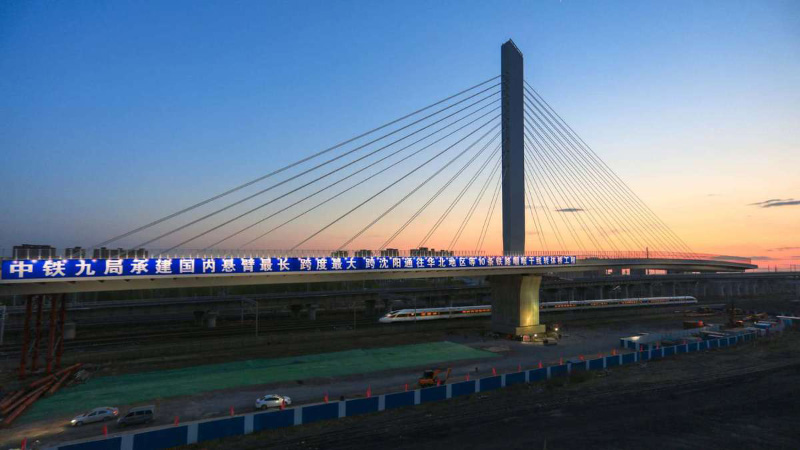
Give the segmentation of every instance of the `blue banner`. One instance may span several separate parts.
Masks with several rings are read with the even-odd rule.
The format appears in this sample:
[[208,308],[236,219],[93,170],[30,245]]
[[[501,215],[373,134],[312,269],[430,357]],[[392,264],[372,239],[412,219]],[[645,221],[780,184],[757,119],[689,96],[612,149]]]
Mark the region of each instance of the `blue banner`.
[[175,276],[242,274],[259,273],[371,271],[380,270],[435,269],[471,268],[484,267],[509,267],[568,265],[576,263],[576,256],[504,257],[454,257],[431,256],[427,257],[370,257],[316,258],[312,257],[302,258],[289,257],[285,258],[157,258],[135,259],[77,259],[55,260],[7,260],[2,262],[2,280],[93,278]]

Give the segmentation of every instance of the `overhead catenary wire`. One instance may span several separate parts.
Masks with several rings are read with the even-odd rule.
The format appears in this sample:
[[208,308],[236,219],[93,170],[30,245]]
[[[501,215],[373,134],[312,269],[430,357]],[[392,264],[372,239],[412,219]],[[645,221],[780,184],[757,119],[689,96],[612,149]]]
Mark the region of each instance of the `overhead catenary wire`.
[[[496,107],[462,126],[426,145],[375,173],[355,184],[345,189],[308,209],[286,221],[274,227],[245,243],[244,247],[264,237],[312,211],[337,198],[345,193],[370,180],[416,155],[449,137],[470,126],[501,108]],[[400,150],[411,147],[425,139],[423,138]],[[268,218],[264,218],[262,222]]]
[[175,212],[111,238],[92,246],[94,248],[98,248],[127,237],[181,215],[250,186],[322,155],[407,119],[473,90],[493,81],[501,76],[498,75],[447,97],[382,125],[313,154],[235,187]]

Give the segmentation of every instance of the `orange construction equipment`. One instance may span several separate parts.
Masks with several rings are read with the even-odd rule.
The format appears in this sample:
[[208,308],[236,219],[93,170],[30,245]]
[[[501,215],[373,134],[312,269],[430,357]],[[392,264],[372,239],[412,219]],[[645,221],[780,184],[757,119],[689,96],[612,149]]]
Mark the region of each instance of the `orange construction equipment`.
[[447,368],[444,377],[440,377],[440,375],[444,369],[431,369],[424,371],[423,375],[418,381],[419,387],[423,388],[428,387],[436,386],[442,383],[446,383],[449,378],[452,368]]

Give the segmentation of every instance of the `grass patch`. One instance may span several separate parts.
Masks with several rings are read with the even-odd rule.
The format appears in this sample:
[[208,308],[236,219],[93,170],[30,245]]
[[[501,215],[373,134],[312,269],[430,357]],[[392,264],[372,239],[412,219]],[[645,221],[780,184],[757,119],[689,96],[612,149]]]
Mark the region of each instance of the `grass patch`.
[[153,400],[244,386],[303,380],[312,378],[342,376],[424,365],[450,361],[497,357],[497,354],[446,341],[432,343],[347,351],[269,359],[257,359],[176,369],[92,378],[84,384],[62,390],[52,397],[40,400],[20,419],[23,423],[50,417],[87,410],[99,406],[114,406],[129,405]]

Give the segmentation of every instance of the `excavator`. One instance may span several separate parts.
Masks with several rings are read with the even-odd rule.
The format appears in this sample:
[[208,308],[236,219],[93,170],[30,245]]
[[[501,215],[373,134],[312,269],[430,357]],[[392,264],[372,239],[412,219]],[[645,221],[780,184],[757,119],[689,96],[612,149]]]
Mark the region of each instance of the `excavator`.
[[435,386],[446,383],[451,373],[452,368],[447,368],[445,373],[443,377],[440,376],[445,369],[433,369],[425,370],[422,377],[418,381],[419,387],[422,388]]

